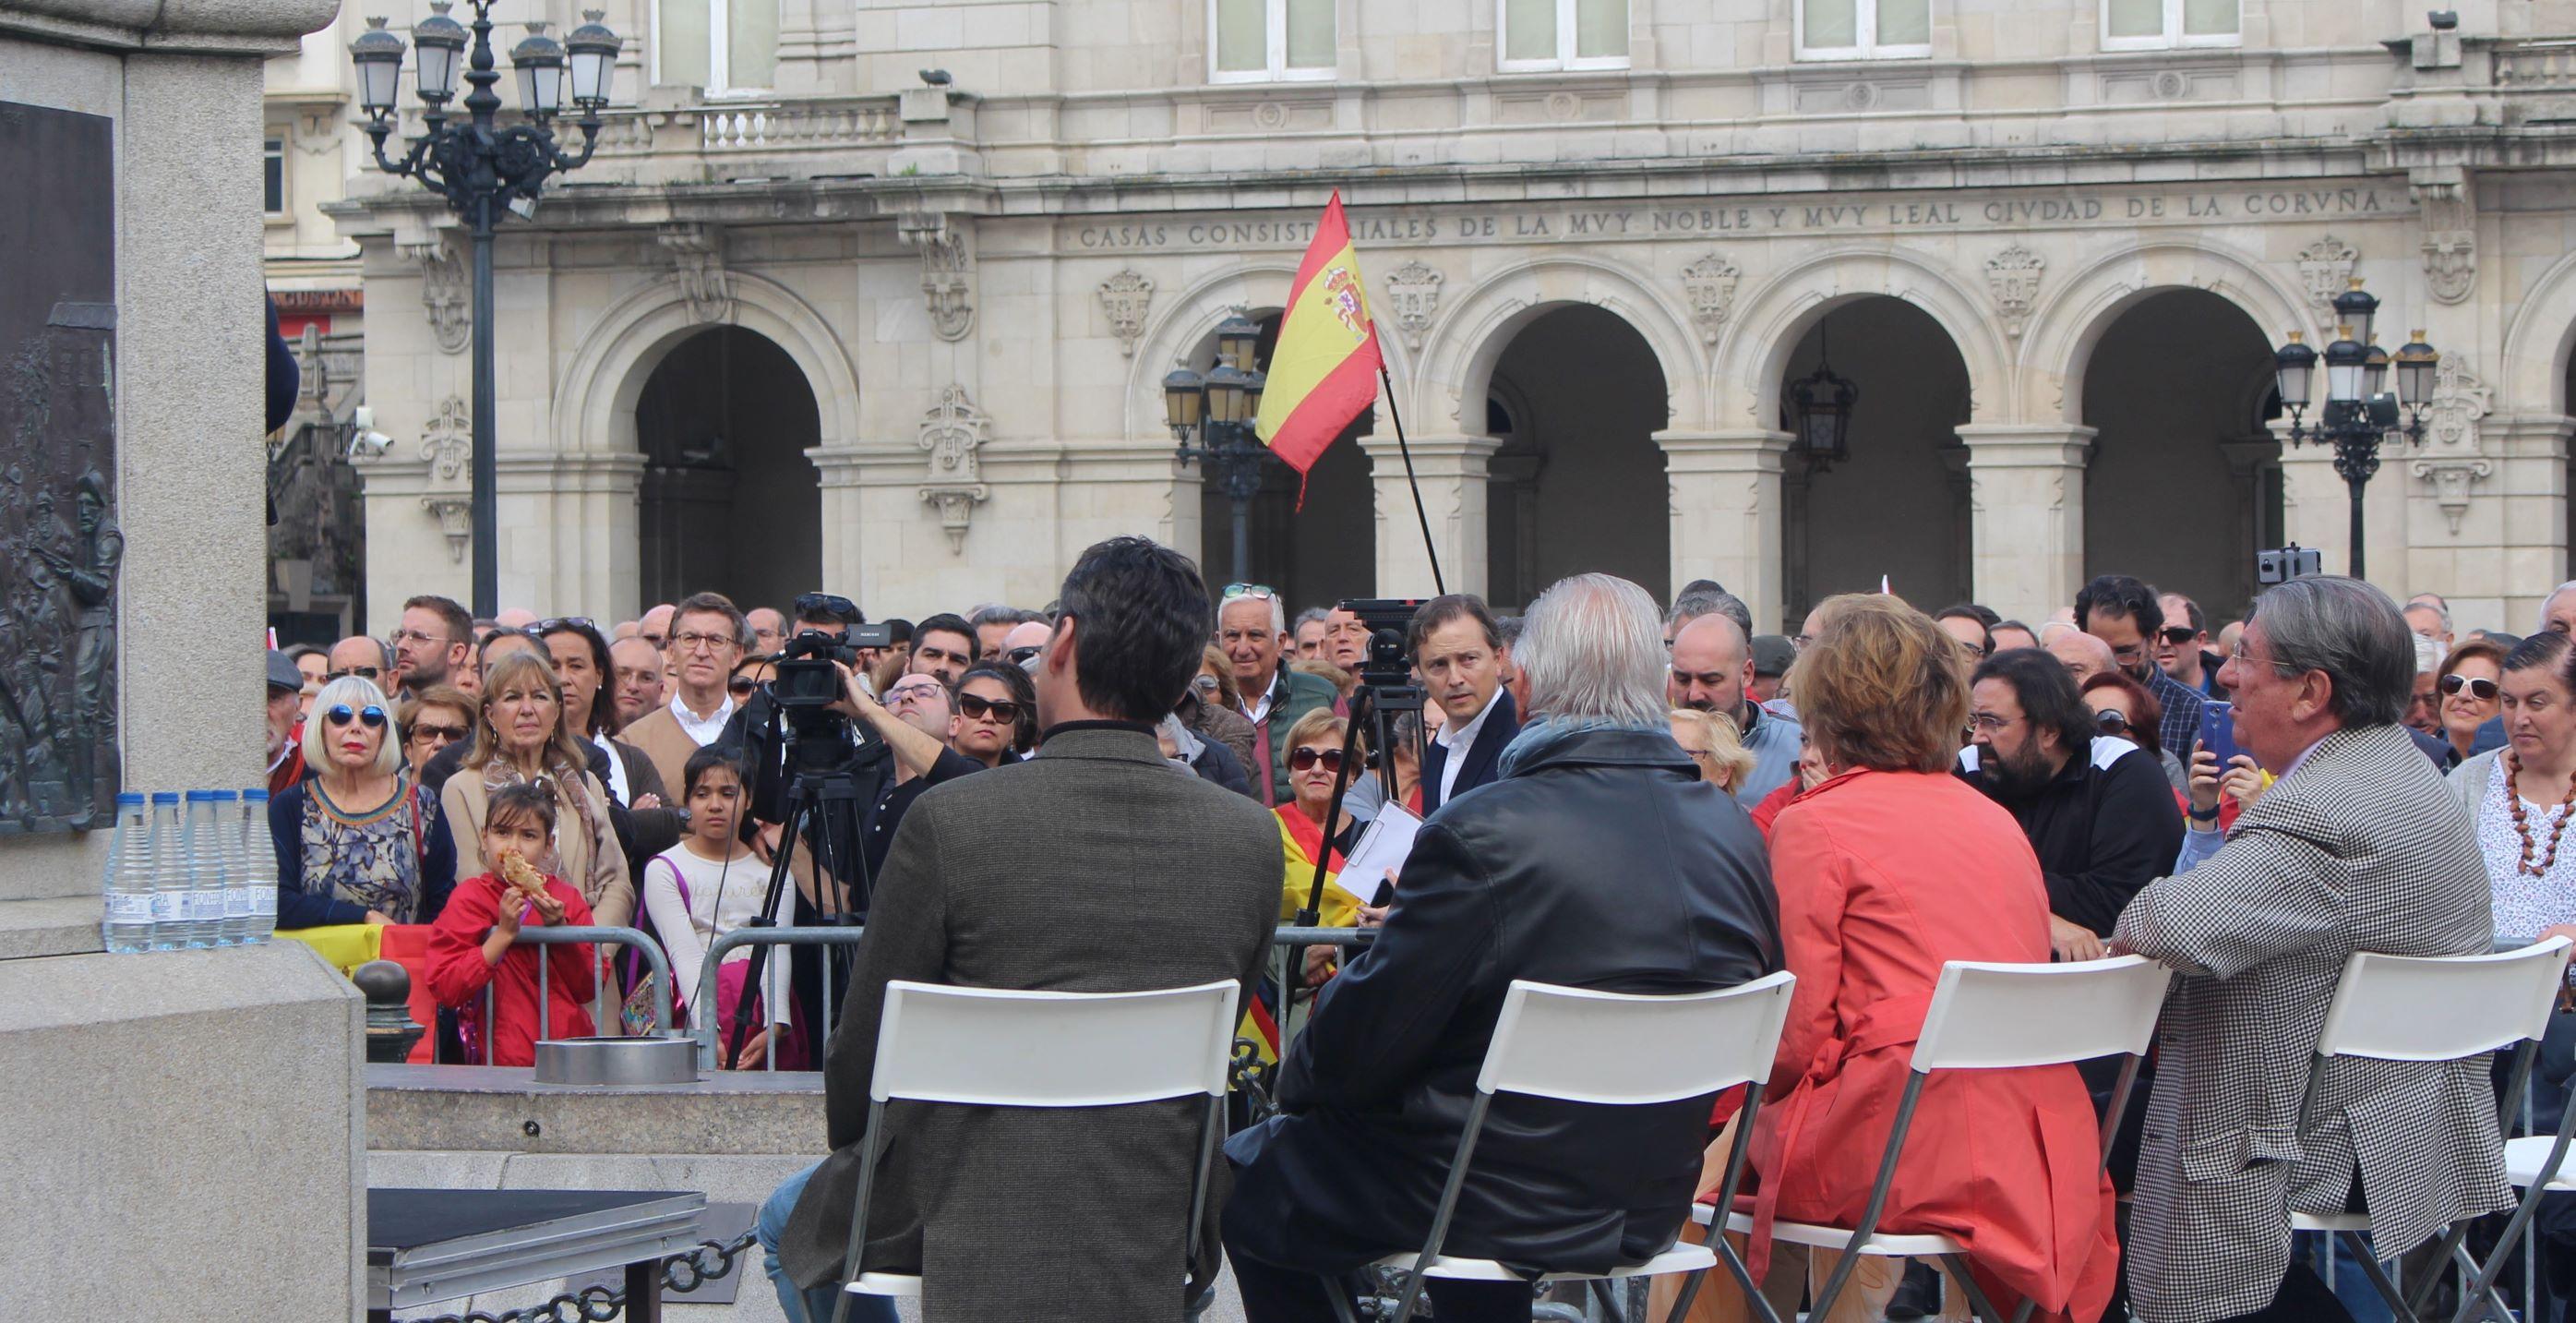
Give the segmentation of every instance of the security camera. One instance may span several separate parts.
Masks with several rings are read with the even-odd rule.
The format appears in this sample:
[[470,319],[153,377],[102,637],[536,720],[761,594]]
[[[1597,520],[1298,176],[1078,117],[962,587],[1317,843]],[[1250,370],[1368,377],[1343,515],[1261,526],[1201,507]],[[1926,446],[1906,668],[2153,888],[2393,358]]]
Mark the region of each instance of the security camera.
[[372,407],[360,406],[352,411],[351,427],[346,456],[349,461],[381,459],[395,444],[394,438],[372,428]]

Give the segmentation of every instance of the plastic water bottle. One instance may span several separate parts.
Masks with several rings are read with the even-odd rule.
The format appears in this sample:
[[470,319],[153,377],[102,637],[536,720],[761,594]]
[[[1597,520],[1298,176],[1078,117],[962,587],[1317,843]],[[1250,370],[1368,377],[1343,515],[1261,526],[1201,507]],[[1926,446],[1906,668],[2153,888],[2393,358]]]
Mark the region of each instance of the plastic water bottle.
[[103,942],[107,952],[125,954],[151,949],[154,927],[154,894],[149,821],[144,793],[128,791],[117,795],[116,819],[104,872],[104,897]]
[[238,792],[220,789],[212,792],[213,806],[212,822],[215,839],[215,853],[221,860],[223,875],[223,910],[218,929],[216,945],[221,946],[245,945],[251,902],[242,850],[242,835],[239,829]]
[[185,858],[188,880],[185,905],[186,945],[193,949],[219,946],[224,914],[225,868],[217,825],[214,792],[210,790],[186,791]]
[[240,819],[238,835],[248,909],[242,940],[246,944],[266,943],[274,930],[277,916],[277,864],[268,826],[269,792],[264,788],[253,788],[240,792]]
[[171,950],[186,947],[185,901],[190,886],[180,810],[180,796],[175,792],[154,792],[150,798],[150,855],[153,898],[153,927],[150,949]]

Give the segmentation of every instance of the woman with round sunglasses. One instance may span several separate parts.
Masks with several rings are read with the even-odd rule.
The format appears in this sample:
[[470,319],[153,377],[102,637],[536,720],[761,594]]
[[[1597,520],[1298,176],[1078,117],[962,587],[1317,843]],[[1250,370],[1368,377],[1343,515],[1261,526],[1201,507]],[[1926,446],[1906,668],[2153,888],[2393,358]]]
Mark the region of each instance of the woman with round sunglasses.
[[2436,692],[2444,743],[2450,753],[2441,762],[2446,769],[2457,766],[2471,755],[2478,730],[2496,717],[2500,705],[2505,647],[2489,639],[2473,639],[2459,644],[2446,656],[2438,672]]
[[350,675],[323,685],[303,732],[303,755],[312,775],[279,793],[270,803],[270,827],[279,870],[279,929],[297,929],[339,924],[428,923],[436,917],[454,883],[456,859],[446,832],[438,828],[438,800],[415,780],[404,763],[388,700],[372,681]]
[[949,743],[957,752],[989,769],[1022,756],[1033,746],[1036,720],[1034,683],[1027,671],[1016,665],[988,660],[973,665],[961,676],[956,695],[955,732]]

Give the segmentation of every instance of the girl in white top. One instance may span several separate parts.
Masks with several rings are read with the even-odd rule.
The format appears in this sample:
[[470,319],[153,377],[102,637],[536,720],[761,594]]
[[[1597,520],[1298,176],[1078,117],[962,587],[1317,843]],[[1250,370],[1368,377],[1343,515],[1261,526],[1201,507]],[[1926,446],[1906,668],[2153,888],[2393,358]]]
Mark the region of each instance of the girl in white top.
[[[685,1006],[693,1024],[703,1024],[703,1015],[717,1015],[720,1052],[732,1044],[735,1008],[753,949],[739,946],[726,953],[716,1007],[697,1007],[706,954],[715,939],[757,918],[766,890],[767,870],[736,834],[747,795],[730,752],[711,746],[698,751],[685,766],[685,800],[690,812],[689,833],[680,843],[647,862],[643,878],[643,901],[671,962],[675,1003]],[[791,947],[776,946],[763,969],[765,992],[754,1014],[763,1028],[745,1038],[741,1053],[726,1064],[735,1069],[760,1068],[774,1047],[780,1049],[779,1069],[801,1066],[801,1041],[784,1027],[792,1021]]]

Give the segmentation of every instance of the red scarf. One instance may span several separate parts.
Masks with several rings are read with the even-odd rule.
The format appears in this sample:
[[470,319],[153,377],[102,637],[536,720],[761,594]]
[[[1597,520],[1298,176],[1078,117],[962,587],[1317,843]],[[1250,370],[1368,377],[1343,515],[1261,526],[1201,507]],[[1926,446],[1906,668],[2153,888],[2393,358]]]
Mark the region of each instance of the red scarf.
[[[1324,845],[1322,828],[1293,803],[1280,806],[1274,811],[1287,828],[1291,839],[1296,843],[1311,865]],[[1339,874],[1345,862],[1340,852],[1335,849],[1326,865],[1327,873]]]

